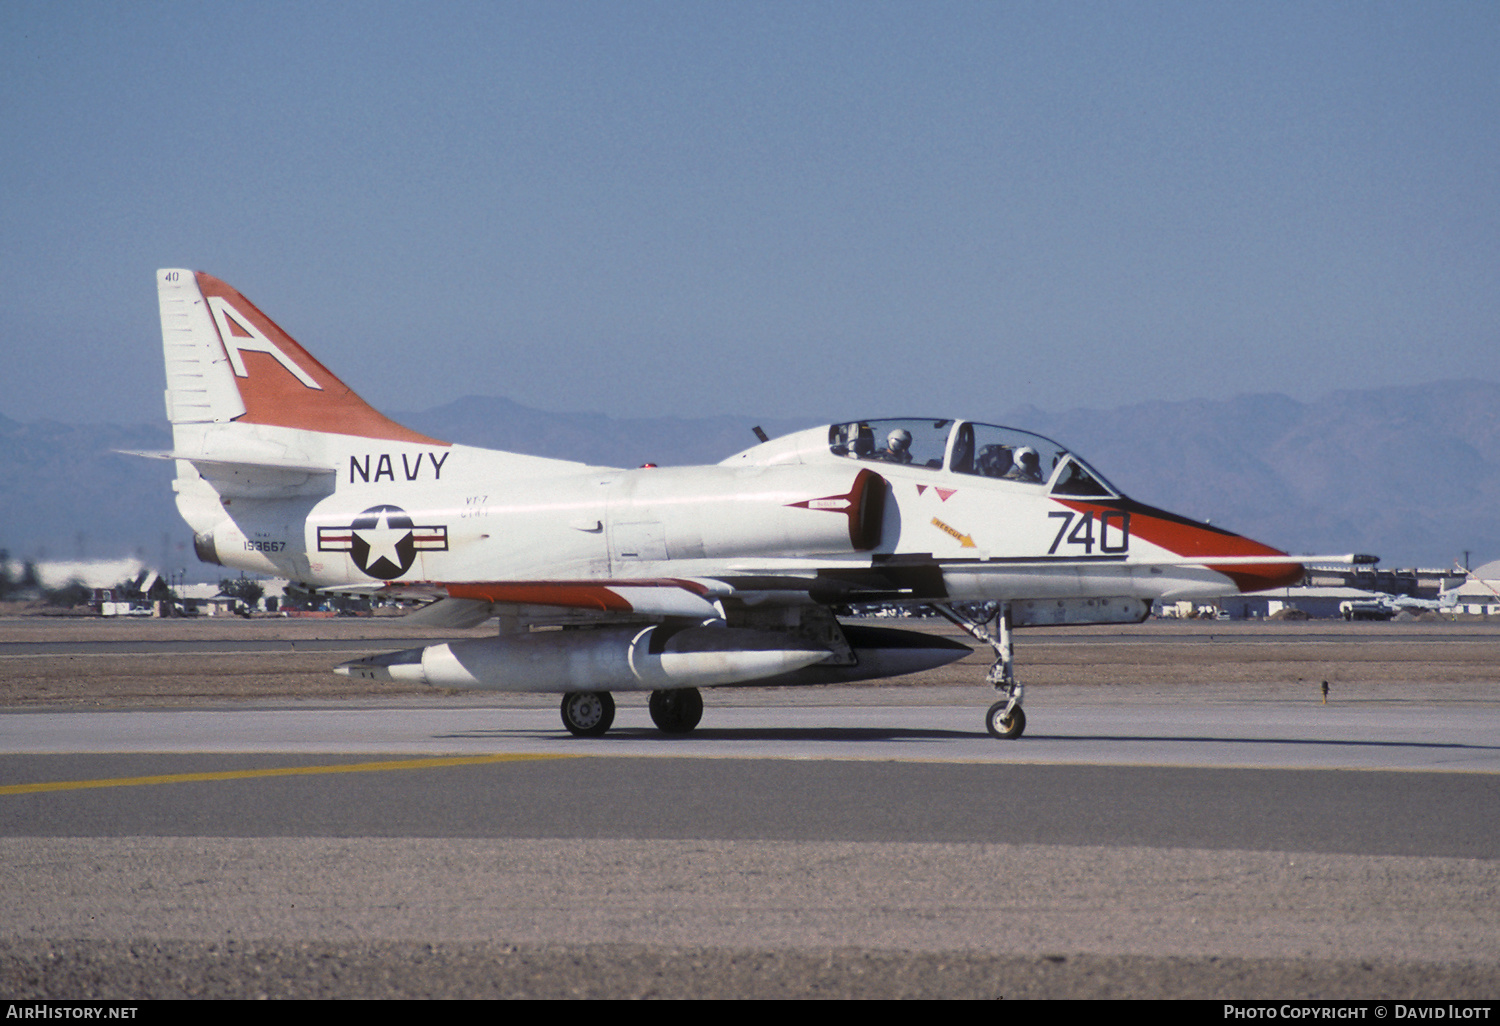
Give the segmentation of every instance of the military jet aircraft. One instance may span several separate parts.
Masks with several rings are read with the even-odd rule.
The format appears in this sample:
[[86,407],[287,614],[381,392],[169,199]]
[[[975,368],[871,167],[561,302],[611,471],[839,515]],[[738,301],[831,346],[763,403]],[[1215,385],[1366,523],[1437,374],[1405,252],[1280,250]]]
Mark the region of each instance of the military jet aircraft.
[[354,660],[336,671],[361,678],[422,682],[437,687],[559,693],[565,728],[579,736],[602,736],[614,720],[614,691],[649,691],[651,719],[669,734],[691,732],[703,715],[700,688],[730,685],[810,685],[874,679],[934,668],[967,655],[969,646],[932,634],[841,622],[834,611],[859,603],[933,608],[995,652],[988,680],[1000,693],[984,721],[992,736],[1015,739],[1024,732],[1023,690],[1012,669],[1012,631],[1025,625],[1135,623],[1149,616],[1153,600],[1175,601],[1289,585],[1304,577],[1300,560],[1250,539],[1133,501],[1071,449],[1023,430],[953,418],[891,418],[846,421],[766,440],[713,466],[613,468],[451,444],[405,428],[374,410],[234,288],[202,272],[168,269],[157,272],[173,450],[153,455],[176,460],[175,498],[202,560],[324,588],[433,598],[412,618],[457,629],[498,618],[498,634]]

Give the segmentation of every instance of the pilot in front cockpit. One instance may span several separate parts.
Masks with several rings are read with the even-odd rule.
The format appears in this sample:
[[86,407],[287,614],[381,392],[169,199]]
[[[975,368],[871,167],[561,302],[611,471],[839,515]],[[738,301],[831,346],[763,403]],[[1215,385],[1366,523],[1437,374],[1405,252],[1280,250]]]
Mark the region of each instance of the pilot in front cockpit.
[[1005,478],[1015,464],[1009,447],[997,444],[989,444],[981,449],[976,463],[977,473],[983,476],[993,478]]

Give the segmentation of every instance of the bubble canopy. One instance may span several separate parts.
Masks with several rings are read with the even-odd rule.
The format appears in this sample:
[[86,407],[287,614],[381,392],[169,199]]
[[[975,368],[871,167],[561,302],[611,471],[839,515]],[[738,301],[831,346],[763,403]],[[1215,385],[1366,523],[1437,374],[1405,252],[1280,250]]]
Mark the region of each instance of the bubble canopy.
[[1009,427],[946,419],[902,418],[844,422],[829,427],[829,449],[834,455],[863,461],[900,465],[993,479],[1045,490],[1054,495],[1116,498],[1120,494],[1104,477],[1057,442],[1033,433]]

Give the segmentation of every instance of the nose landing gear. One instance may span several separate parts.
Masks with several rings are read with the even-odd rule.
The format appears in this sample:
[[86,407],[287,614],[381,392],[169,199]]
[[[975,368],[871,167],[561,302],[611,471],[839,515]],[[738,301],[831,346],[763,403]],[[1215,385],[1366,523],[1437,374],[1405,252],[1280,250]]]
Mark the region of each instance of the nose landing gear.
[[1023,710],[1020,706],[1011,707],[1009,700],[1001,700],[992,705],[988,711],[986,718],[987,729],[990,735],[998,739],[1012,739],[1019,738],[1025,730],[1026,718]]
[[[1001,739],[1017,739],[1024,733],[1026,721],[1021,705],[1024,689],[1015,676],[1013,665],[1012,619],[1010,602],[1002,602],[993,614],[989,605],[982,606],[985,616],[978,620],[960,613],[950,604],[934,604],[934,608],[944,617],[963,629],[977,640],[989,645],[995,653],[995,660],[985,680],[1004,694],[1004,698],[991,706],[986,715],[986,728],[992,736]],[[993,616],[998,626],[998,638],[985,627]]]

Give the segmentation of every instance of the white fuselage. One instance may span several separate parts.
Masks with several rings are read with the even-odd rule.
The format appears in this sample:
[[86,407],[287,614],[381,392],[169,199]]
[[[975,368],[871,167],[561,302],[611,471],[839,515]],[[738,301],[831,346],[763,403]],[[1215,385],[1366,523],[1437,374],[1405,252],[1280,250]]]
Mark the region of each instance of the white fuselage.
[[[699,579],[764,572],[791,574],[925,563],[939,568],[948,599],[959,601],[1125,596],[1174,600],[1218,595],[1235,589],[1224,575],[1204,567],[1162,565],[1173,553],[1131,531],[1129,516],[1104,510],[1085,519],[1079,501],[1056,498],[1041,484],[952,473],[944,469],[855,460],[828,452],[825,429],[814,429],[758,446],[718,465],[621,470],[455,445],[426,445],[256,426],[251,446],[239,425],[234,447],[278,455],[289,466],[257,468],[255,474],[180,461],[179,505],[186,519],[223,565],[300,580],[317,587],[367,586],[380,581],[454,583],[466,582]],[[851,537],[850,493],[861,471],[877,473],[883,492],[876,545],[862,552]],[[187,431],[176,451],[227,450]]]

